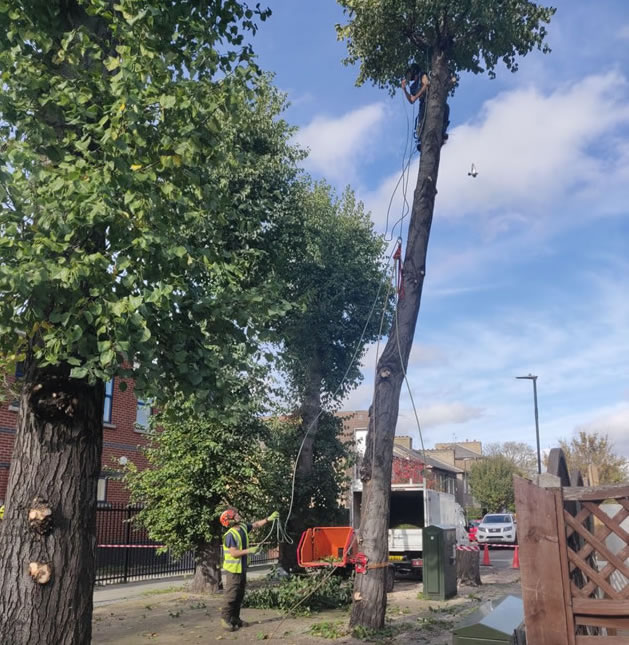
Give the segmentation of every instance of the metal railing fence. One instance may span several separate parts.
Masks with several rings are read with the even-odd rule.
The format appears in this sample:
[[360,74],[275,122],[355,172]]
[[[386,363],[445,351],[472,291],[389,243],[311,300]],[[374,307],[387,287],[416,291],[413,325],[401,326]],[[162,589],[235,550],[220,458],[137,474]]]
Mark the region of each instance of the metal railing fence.
[[[125,583],[129,581],[163,577],[194,572],[195,562],[193,552],[188,552],[180,557],[174,557],[169,551],[157,552],[162,545],[150,539],[147,530],[133,521],[141,507],[121,504],[108,504],[97,509],[96,585],[102,585],[120,583]],[[262,565],[276,562],[278,557],[277,548],[251,557],[250,566]]]

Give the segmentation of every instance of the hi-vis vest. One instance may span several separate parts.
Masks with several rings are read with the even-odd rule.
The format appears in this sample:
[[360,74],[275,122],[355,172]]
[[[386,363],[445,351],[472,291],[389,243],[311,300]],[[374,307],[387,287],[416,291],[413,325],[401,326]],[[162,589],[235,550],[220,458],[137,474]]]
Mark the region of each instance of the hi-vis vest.
[[[238,574],[242,573],[242,557],[238,557],[234,558],[230,553],[226,543],[227,536],[231,534],[235,539],[239,550],[247,549],[249,546],[249,539],[247,529],[245,525],[241,525],[229,529],[225,534],[223,540],[223,547],[224,559],[223,568],[230,573]],[[245,536],[245,544],[243,545],[239,528],[243,529]]]

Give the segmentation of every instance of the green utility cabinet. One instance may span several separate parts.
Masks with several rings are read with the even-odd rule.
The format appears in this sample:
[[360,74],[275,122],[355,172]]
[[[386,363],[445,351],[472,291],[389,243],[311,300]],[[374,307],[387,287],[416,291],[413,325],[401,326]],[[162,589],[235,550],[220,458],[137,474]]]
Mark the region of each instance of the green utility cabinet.
[[475,612],[464,619],[454,630],[452,645],[526,645],[524,626],[524,618],[523,603],[520,598],[513,596],[506,596],[499,599],[485,603]]
[[431,525],[423,529],[423,584],[424,596],[429,599],[438,600],[445,600],[457,595],[456,561],[456,529],[452,527],[446,527]]

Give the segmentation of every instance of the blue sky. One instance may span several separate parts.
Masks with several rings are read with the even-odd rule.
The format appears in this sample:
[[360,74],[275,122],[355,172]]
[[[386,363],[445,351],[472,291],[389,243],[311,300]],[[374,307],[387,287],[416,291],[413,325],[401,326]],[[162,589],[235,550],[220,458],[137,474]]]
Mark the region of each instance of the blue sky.
[[[619,451],[629,457],[629,4],[624,0],[561,0],[549,30],[550,55],[535,52],[521,60],[518,74],[499,69],[497,78],[464,75],[451,104],[450,140],[443,150],[423,301],[408,373],[427,445],[442,441],[478,439],[484,442],[515,440],[535,443],[531,383],[514,379],[515,375],[537,373],[542,447],[547,450],[579,429],[608,433]],[[312,151],[304,166],[315,178],[323,177],[340,190],[350,183],[371,212],[377,231],[385,231],[387,205],[400,174],[412,109],[399,93],[394,97],[371,86],[355,87],[356,69],[343,66],[344,44],[337,42],[334,27],[344,16],[334,0],[267,0],[274,15],[262,25],[254,42],[262,68],[276,73],[276,83],[290,98],[286,119],[300,128],[297,140]],[[364,359],[365,382],[345,400],[345,409],[367,409],[371,399],[376,348],[372,346]],[[419,437],[407,394],[402,394],[397,433]],[[390,215],[395,221],[403,210],[403,200],[397,195]],[[410,165],[410,195],[416,180],[417,154]],[[472,162],[479,168],[476,180],[466,176]]]

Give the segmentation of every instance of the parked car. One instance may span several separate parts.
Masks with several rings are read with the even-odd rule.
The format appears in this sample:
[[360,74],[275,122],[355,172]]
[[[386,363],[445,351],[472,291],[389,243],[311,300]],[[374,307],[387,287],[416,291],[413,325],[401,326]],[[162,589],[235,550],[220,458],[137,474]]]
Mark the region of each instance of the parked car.
[[468,533],[468,538],[471,543],[477,541],[477,531],[480,524],[482,520],[471,520],[468,525],[467,529]]
[[517,540],[517,524],[512,514],[506,513],[501,514],[487,514],[480,523],[477,530],[476,538],[479,544],[504,543],[511,544],[515,544]]

